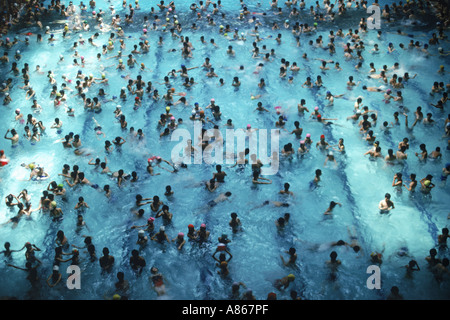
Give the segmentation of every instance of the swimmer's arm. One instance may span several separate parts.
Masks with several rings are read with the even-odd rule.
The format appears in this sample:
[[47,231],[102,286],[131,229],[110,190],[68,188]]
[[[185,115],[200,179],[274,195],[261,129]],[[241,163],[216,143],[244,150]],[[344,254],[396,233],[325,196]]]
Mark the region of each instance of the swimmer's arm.
[[66,183],[71,187],[75,186],[77,183],[78,182],[74,182],[73,184],[68,181],[68,179],[65,179]]
[[27,271],[27,269],[12,265],[13,264],[8,264],[6,265],[20,270]]
[[10,130],[9,128],[5,134],[4,138],[10,140],[12,140],[12,137],[7,137],[7,135],[10,131]]

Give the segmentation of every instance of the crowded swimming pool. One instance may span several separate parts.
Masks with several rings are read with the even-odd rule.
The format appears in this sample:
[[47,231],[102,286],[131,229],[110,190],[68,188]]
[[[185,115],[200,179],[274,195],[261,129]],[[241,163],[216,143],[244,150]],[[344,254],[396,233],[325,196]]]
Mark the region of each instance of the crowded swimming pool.
[[[372,13],[366,11],[364,2],[338,2],[333,5],[316,1],[248,2],[216,1],[163,3],[99,1],[84,4],[77,1],[23,1],[5,11],[21,13],[1,38],[4,55],[1,59],[3,112],[1,127],[1,195],[5,201],[1,215],[1,240],[20,252],[3,251],[1,296],[23,299],[162,299],[179,300],[242,299],[372,300],[392,298],[419,299],[449,299],[448,255],[446,230],[448,226],[449,118],[445,111],[450,83],[446,68],[449,60],[448,29],[438,12],[446,10],[413,0],[402,5],[380,0],[381,28],[370,29]],[[227,128],[245,136],[246,147],[223,148],[222,161],[194,161],[194,155],[240,138],[226,135]],[[69,289],[66,284],[68,266],[77,265],[81,271],[81,289]],[[381,288],[368,289],[368,266],[379,266]],[[175,160],[178,148],[189,150],[187,159]],[[264,142],[251,150],[251,139]]]

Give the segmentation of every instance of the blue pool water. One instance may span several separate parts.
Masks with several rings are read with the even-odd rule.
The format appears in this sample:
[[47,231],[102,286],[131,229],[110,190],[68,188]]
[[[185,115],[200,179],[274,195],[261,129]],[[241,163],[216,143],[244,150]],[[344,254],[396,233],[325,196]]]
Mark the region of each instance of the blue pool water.
[[[11,162],[0,170],[0,195],[3,199],[10,193],[18,195],[25,187],[31,196],[32,208],[38,207],[40,197],[50,181],[64,184],[68,193],[66,202],[57,197],[57,203],[64,213],[64,219],[58,223],[39,211],[21,219],[15,229],[8,223],[0,228],[0,242],[10,241],[12,249],[20,249],[27,240],[41,249],[36,256],[43,262],[39,269],[40,285],[32,288],[23,271],[8,267],[6,263],[25,266],[23,250],[1,265],[0,296],[13,296],[22,299],[100,299],[113,296],[117,272],[122,271],[130,284],[129,299],[228,299],[232,282],[243,282],[258,299],[265,299],[270,291],[276,292],[279,299],[289,299],[289,289],[295,290],[305,299],[344,299],[367,300],[386,299],[392,286],[398,286],[406,299],[449,299],[449,277],[440,283],[436,281],[425,260],[443,228],[448,227],[449,189],[439,181],[442,169],[449,160],[447,138],[443,138],[446,113],[430,106],[441,98],[442,94],[429,95],[433,81],[449,83],[448,73],[437,74],[440,65],[448,66],[449,57],[438,56],[437,46],[430,46],[428,57],[417,50],[401,50],[398,43],[408,44],[411,38],[425,44],[436,29],[431,19],[422,25],[413,25],[406,19],[382,25],[380,39],[373,29],[363,36],[365,47],[363,68],[355,71],[356,59],[345,60],[342,49],[348,39],[336,39],[336,55],[307,44],[322,34],[326,46],[330,30],[355,28],[361,17],[367,17],[367,12],[354,10],[333,22],[320,22],[316,32],[302,37],[298,48],[289,30],[271,31],[272,22],[283,23],[285,16],[273,16],[268,3],[249,3],[250,12],[270,12],[267,16],[256,16],[267,24],[258,28],[263,44],[277,53],[271,62],[251,58],[253,24],[237,19],[241,5],[235,1],[223,1],[225,17],[216,16],[216,27],[199,20],[197,32],[189,28],[196,16],[189,11],[189,2],[177,4],[178,20],[195,48],[192,59],[182,59],[180,41],[161,31],[152,31],[143,39],[143,17],[152,4],[142,3],[133,24],[124,26],[125,36],[124,64],[135,43],[149,39],[150,51],[135,58],[152,71],[135,69],[116,70],[119,43],[98,61],[96,55],[107,42],[111,31],[98,32],[89,11],[77,13],[77,17],[90,23],[91,31],[73,32],[64,40],[61,33],[66,20],[72,27],[73,18],[42,17],[43,27],[48,26],[58,40],[50,44],[45,33],[42,42],[36,42],[36,33],[44,33],[35,26],[16,26],[7,36],[24,40],[26,33],[31,32],[29,45],[21,42],[9,49],[10,63],[1,65],[2,79],[12,78],[13,84],[9,92],[13,102],[4,106],[0,133],[15,127],[21,137],[19,145],[13,149],[9,140],[1,139],[0,146]],[[285,131],[280,131],[280,148],[291,141],[296,151],[300,141],[291,133],[296,119],[315,144],[323,133],[331,145],[344,138],[346,154],[336,154],[337,165],[324,165],[325,155],[313,146],[305,157],[282,158],[278,174],[269,176],[273,184],[254,186],[251,181],[251,169],[240,170],[223,163],[227,181],[213,193],[206,191],[201,182],[211,179],[216,164],[189,165],[175,174],[155,168],[160,175],[151,176],[146,172],[147,159],[155,154],[170,160],[172,149],[180,142],[158,137],[162,130],[156,124],[167,105],[162,101],[154,102],[145,93],[141,108],[134,109],[134,96],[128,93],[126,100],[103,101],[101,113],[85,112],[81,99],[70,91],[65,105],[75,108],[75,117],[69,117],[62,106],[54,107],[47,72],[53,71],[60,89],[63,74],[73,81],[69,86],[73,89],[77,70],[99,79],[103,72],[109,80],[108,85],[95,84],[84,94],[93,99],[102,87],[110,99],[140,74],[145,82],[151,81],[162,95],[167,91],[162,79],[173,69],[199,67],[207,56],[225,85],[220,88],[218,78],[207,78],[202,67],[188,71],[198,84],[184,89],[180,77],[169,80],[177,92],[186,92],[187,106],[175,105],[170,111],[184,122],[180,127],[194,134],[194,124],[189,119],[195,101],[205,108],[213,97],[221,109],[223,119],[217,122],[224,135],[223,123],[232,118],[235,128],[275,129],[275,106],[281,106],[287,119]],[[133,214],[136,194],[149,198],[158,195],[174,215],[172,223],[165,229],[171,240],[191,223],[198,229],[204,222],[210,232],[210,242],[200,245],[189,241],[179,253],[174,244],[149,243],[144,249],[136,244],[138,232],[132,225],[144,225],[153,214],[147,204],[142,219]],[[51,289],[44,283],[52,271],[56,233],[62,229],[70,243],[81,246],[85,235],[91,235],[99,258],[103,247],[108,247],[116,262],[111,273],[102,273],[98,261],[92,262],[81,249],[81,290],[70,290],[62,283]],[[406,136],[411,141],[405,165],[388,166],[383,160],[373,161],[363,154],[372,147],[364,141],[356,124],[345,119],[354,113],[353,105],[359,95],[370,110],[377,110],[378,120],[374,131],[384,156]],[[14,120],[14,109],[20,108],[25,117],[32,112],[30,100],[26,100],[21,77],[9,73],[15,50],[20,50],[19,71],[26,61],[30,68],[30,81],[43,111],[33,115],[47,127],[39,143],[33,144],[23,138],[24,125]],[[402,90],[404,102],[385,104],[381,93],[363,91],[362,86],[380,86],[380,81],[367,78],[371,61],[379,71],[383,65],[400,64],[399,77],[406,72],[417,77],[409,81]],[[413,197],[405,190],[398,194],[391,185],[395,172],[402,172],[405,179],[414,172],[419,180],[429,174],[433,175],[436,186],[428,198],[418,191]],[[421,106],[425,115],[430,111],[436,123],[431,126],[417,125],[412,132],[405,128],[404,117],[400,114],[400,125],[386,135],[379,129],[384,120],[391,122],[400,105],[407,106],[411,126],[417,106]],[[224,279],[220,275],[212,257],[220,236],[225,233],[231,240],[229,247],[233,257],[229,264],[230,276]],[[140,180],[118,187],[116,181],[88,164],[89,159],[106,157],[111,171],[137,172]],[[101,186],[97,189],[86,186],[70,187],[59,174],[65,164],[78,165],[88,180]],[[384,248],[380,291],[366,288],[371,253]],[[79,134],[87,155],[79,156],[55,142],[70,132]],[[302,98],[311,112],[317,105],[324,118],[336,118],[332,125],[325,126],[297,113],[297,106]],[[101,34],[93,41],[100,46],[80,45],[77,52],[86,59],[84,67],[73,66],[72,46],[80,34],[86,39],[96,32]],[[297,63],[300,69],[292,84],[278,77],[281,58]],[[167,294],[158,298],[149,279],[151,266],[157,266],[165,279]],[[26,181],[30,172],[19,164],[33,162],[42,165],[51,177],[45,181]],[[440,146],[443,159],[421,163],[414,155],[425,142],[429,152]],[[356,232],[362,251],[357,254],[347,247],[330,248],[327,244],[341,239],[350,243],[349,229]],[[89,228],[77,233],[75,204],[81,195],[90,207],[82,214]],[[128,262],[133,248],[139,250],[147,265],[141,275],[135,275]],[[237,28],[246,35],[248,41],[232,41],[217,32],[221,24]],[[335,281],[330,281],[330,272],[325,263],[334,249],[342,262]],[[284,267],[280,258],[291,246],[297,250],[298,259],[296,268]],[[396,208],[388,215],[379,214],[378,203],[389,191]],[[104,149],[105,140],[113,140],[118,135],[127,141],[119,150],[107,154]],[[272,282],[291,273],[297,277],[287,290],[276,290]],[[325,88],[309,89],[300,87],[309,75],[313,81],[321,74]],[[321,62],[313,58],[338,61],[343,70],[320,71]],[[233,234],[228,224],[231,212],[236,212],[244,230]],[[207,203],[226,191],[232,192],[231,199],[205,210]],[[129,127],[123,130],[112,112],[120,103]],[[404,266],[413,258],[422,269],[408,280]],[[292,218],[283,232],[277,231],[274,221],[288,212]],[[0,213],[0,223],[7,221],[17,213],[17,209],[9,210],[3,203]],[[326,91],[345,95],[329,107],[324,97]],[[317,168],[322,170],[321,186],[314,189],[309,185]],[[330,218],[323,215],[331,200],[341,203]],[[266,200],[288,202],[290,207],[260,206]],[[128,132],[130,127],[143,130],[145,138],[139,141]],[[286,181],[290,184],[294,197],[278,194]],[[95,10],[104,9],[109,24],[108,8],[111,2],[98,1]],[[50,128],[57,116],[63,123],[61,132]],[[359,85],[350,91],[346,84],[350,74]],[[111,185],[112,195],[109,200],[101,190],[105,184]],[[113,2],[120,17],[128,13],[119,2]],[[218,48],[200,43],[201,34],[207,42],[213,37]],[[258,101],[271,112],[259,113],[254,110]],[[303,13],[298,21],[314,24],[311,16]],[[230,85],[236,75],[242,82],[238,90]],[[93,116],[107,136],[97,135]],[[376,42],[382,51],[376,56],[369,52]],[[172,197],[163,196],[167,184],[175,191]],[[389,55],[386,48],[391,41],[398,49]],[[229,44],[236,51],[234,58],[225,54]],[[409,256],[398,256],[398,250],[408,247]],[[448,258],[448,250],[439,250],[439,258]],[[415,38],[395,34],[398,28]],[[267,87],[262,90],[257,86],[262,77]],[[274,38],[282,33],[282,44],[278,45]],[[265,65],[259,73],[254,72],[261,61]],[[438,45],[448,52],[448,41]],[[163,224],[156,218],[155,231]],[[35,72],[36,65],[41,66],[42,74]],[[310,57],[307,62],[301,57],[305,53]],[[159,35],[165,42],[158,46]],[[63,280],[68,277],[62,267]],[[250,98],[261,93],[260,99]]]

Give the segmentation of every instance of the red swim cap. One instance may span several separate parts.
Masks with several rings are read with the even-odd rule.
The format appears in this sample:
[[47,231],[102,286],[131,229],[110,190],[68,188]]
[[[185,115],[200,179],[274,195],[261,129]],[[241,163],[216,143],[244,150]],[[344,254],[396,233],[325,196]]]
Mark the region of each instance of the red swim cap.
[[188,228],[194,228],[194,225],[190,224],[189,223]]

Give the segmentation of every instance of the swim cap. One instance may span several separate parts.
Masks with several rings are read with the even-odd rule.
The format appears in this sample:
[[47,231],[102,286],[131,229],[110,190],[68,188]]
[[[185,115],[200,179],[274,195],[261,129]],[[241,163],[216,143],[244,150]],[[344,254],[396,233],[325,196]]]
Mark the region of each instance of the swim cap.
[[143,29],[143,32],[146,33],[147,31],[147,29]]
[[213,98],[209,101],[214,102],[215,102],[215,99]]
[[29,167],[32,171],[35,167],[35,165],[33,164],[29,164]]
[[312,137],[310,136],[312,135],[308,133],[306,136],[308,138]]
[[63,188],[65,186],[62,184],[58,184],[58,188]]
[[138,101],[139,99],[139,97],[135,97],[135,100]]
[[165,231],[165,227],[163,226],[161,226],[160,229],[160,231]]
[[319,110],[319,107],[317,105],[314,109],[315,111]]
[[324,139],[325,137],[326,136],[322,135],[321,134],[320,139]]
[[148,220],[148,222],[152,222],[156,219],[154,217],[150,217]]
[[122,297],[118,294],[114,294],[116,295],[113,295],[113,300],[120,300],[121,298]]
[[138,235],[140,237],[144,237],[142,236],[146,233],[145,232],[144,230],[139,230]]
[[119,59],[119,63],[122,63],[124,61],[121,59]]
[[16,109],[15,111],[18,115],[20,113],[20,109]]
[[224,251],[226,249],[226,245],[222,243],[220,243],[217,247],[217,251]]
[[390,93],[391,91],[391,89],[387,89],[386,92],[386,93]]
[[302,145],[306,142],[303,140],[301,140],[300,143]]
[[361,110],[357,110],[356,113],[357,114],[361,114]]
[[428,187],[431,183],[431,181],[429,180],[425,180],[424,183],[424,185]]
[[54,265],[53,267],[53,271],[59,271],[59,266],[58,265]]
[[317,116],[318,119],[321,119],[321,115],[319,113]]
[[190,224],[189,223],[188,228],[194,228],[194,225]]
[[316,22],[314,22],[314,26],[317,26],[319,24]]
[[56,201],[52,201],[51,204],[52,207],[56,207],[57,205]]
[[166,108],[166,111],[170,111],[170,107],[168,105]]
[[178,234],[179,237],[184,237],[184,233],[180,232]]
[[295,275],[291,274],[290,274],[286,277],[288,277],[288,279],[292,281],[295,280]]
[[200,227],[202,228],[206,228],[206,226],[203,222]]
[[248,123],[247,128],[250,129],[251,127],[250,123],[249,125]]

